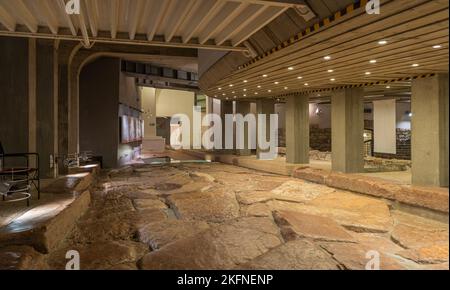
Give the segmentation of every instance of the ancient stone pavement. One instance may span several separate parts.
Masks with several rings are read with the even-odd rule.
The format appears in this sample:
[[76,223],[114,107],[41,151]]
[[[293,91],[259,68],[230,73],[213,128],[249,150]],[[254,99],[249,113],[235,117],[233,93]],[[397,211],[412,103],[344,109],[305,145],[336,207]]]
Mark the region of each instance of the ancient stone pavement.
[[293,178],[274,175],[222,164],[184,164],[162,166],[137,165],[111,171],[103,176],[92,194],[92,203],[89,212],[79,221],[75,230],[59,249],[41,258],[52,269],[64,269],[67,261],[64,256],[68,250],[79,250],[82,269],[364,269],[375,251],[380,254],[380,269],[448,269],[448,246],[449,240],[448,223],[425,218],[396,210],[383,200],[339,190]]

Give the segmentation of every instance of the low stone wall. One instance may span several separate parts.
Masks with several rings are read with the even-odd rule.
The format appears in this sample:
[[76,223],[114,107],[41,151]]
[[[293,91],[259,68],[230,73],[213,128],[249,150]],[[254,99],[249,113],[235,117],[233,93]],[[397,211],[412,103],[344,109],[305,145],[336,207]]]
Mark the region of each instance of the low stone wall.
[[[24,213],[23,215],[0,229],[0,244],[3,247],[12,247],[17,246],[22,247],[25,252],[33,252],[31,248],[40,253],[46,254],[59,246],[59,245],[72,230],[80,217],[88,210],[91,201],[90,188],[95,182],[96,176],[98,169],[92,168],[90,172],[78,173],[59,178],[42,191],[48,194],[55,194],[59,197],[38,205]],[[33,219],[27,218],[29,215]],[[39,256],[36,252],[35,257]]]
[[427,187],[422,187],[407,185],[402,185],[386,181],[382,179],[354,174],[350,174],[336,173],[324,170],[314,169],[307,167],[294,169],[292,176],[301,179],[321,184],[324,184],[331,187],[350,191],[387,199],[414,206],[425,208],[445,213],[449,213],[449,192],[447,188]]

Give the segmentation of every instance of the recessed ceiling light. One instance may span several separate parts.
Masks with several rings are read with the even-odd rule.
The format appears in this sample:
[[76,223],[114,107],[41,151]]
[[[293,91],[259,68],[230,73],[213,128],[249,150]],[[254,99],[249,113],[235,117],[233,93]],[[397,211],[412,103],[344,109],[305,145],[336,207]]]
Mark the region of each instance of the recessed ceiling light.
[[217,98],[217,95],[214,95],[214,98]]
[[324,60],[330,60],[331,58],[331,56],[326,56],[325,55]]
[[218,88],[219,91],[223,89],[222,88]]
[[233,87],[233,84],[230,84],[229,87]]
[[269,77],[267,76],[269,75],[265,74],[261,76],[264,78]]
[[261,88],[260,84],[259,86],[258,84],[257,88]]
[[268,90],[269,93],[273,91],[272,90]]
[[226,96],[226,94],[224,93],[221,95]]
[[307,83],[303,84],[306,86],[309,86],[309,84]]
[[242,82],[246,83],[249,81],[245,80]]
[[365,72],[365,75],[371,75],[371,72]]
[[418,64],[412,64],[412,67],[418,67],[420,65]]
[[380,45],[384,45],[387,44],[387,41],[385,40],[381,40],[377,43]]
[[440,45],[434,45],[433,48],[435,49],[439,49],[443,47]]
[[226,100],[229,100],[228,96],[227,98],[226,96]]
[[316,95],[319,97],[321,97],[321,94]]
[[377,60],[370,60],[371,65],[372,64],[377,63]]
[[232,94],[235,94],[235,91],[232,91]]
[[258,92],[253,93],[256,95],[258,95]]
[[333,78],[331,78],[330,81],[335,81],[335,79]]
[[246,97],[248,95],[245,94],[242,96]]
[[326,72],[331,73],[335,72],[333,71],[335,70],[330,69]]
[[238,97],[236,96],[232,97],[235,99]]
[[246,90],[248,89],[243,89],[244,92],[248,91]]
[[294,67],[288,67],[288,70],[294,70]]
[[390,89],[392,87],[390,86],[386,86],[386,89]]
[[278,81],[273,83],[276,85],[280,84],[279,83]]
[[284,87],[285,90],[288,90],[288,87]]
[[302,78],[304,77],[301,76],[297,77],[297,79],[304,79]]

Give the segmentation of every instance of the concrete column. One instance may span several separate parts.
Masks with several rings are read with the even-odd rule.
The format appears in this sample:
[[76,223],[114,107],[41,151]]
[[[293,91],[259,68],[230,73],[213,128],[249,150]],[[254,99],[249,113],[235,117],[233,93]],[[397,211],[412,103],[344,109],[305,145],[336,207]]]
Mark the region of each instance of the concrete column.
[[364,111],[363,102],[364,90],[361,88],[353,88],[340,90],[332,93],[332,170],[347,173],[355,173],[364,171]]
[[[236,149],[236,155],[245,156],[250,156],[251,154],[251,143],[248,137],[250,128],[249,129],[249,125],[246,121],[244,124],[244,149]],[[240,114],[244,117],[251,113],[251,103],[246,101],[237,101],[236,104],[236,114]],[[235,134],[235,144],[238,144],[238,136],[237,127],[236,125]]]
[[54,111],[57,110],[57,99],[55,90],[57,86],[57,60],[55,52],[55,42],[52,40],[37,40],[36,51],[36,98],[37,102],[36,109],[36,114],[39,125],[36,130],[37,139],[36,140],[36,149],[40,156],[40,173],[42,178],[55,177],[55,169],[50,162],[50,156],[54,157],[57,152],[57,147],[55,141],[57,142],[57,113]]
[[309,164],[309,158],[310,145],[309,136],[309,96],[305,95],[306,96],[294,96],[288,97],[286,107],[286,162],[294,164]]
[[[257,115],[262,114],[266,115],[265,116],[266,130],[266,140],[269,140],[270,136],[271,129],[270,124],[270,116],[271,114],[275,114],[275,101],[270,99],[268,100],[261,99],[256,102],[256,105]],[[261,151],[259,144],[257,147],[257,158],[260,159],[260,154],[264,152],[265,151]],[[257,116],[257,129],[258,127],[259,122],[258,120],[259,116]],[[257,134],[257,141],[258,143],[259,138]],[[278,130],[278,128],[275,129]]]
[[449,127],[449,92],[448,88],[449,78],[449,74],[439,74],[433,77],[414,80],[412,84],[412,100],[411,98],[412,116],[412,183],[417,185],[434,186],[440,186],[445,187],[449,185],[448,179],[449,137],[448,133]]
[[[220,114],[222,122],[222,146],[223,150],[225,150],[226,138],[226,131],[225,115],[232,115],[233,113],[233,102],[231,101],[221,100],[220,107]],[[225,152],[230,153],[230,154],[234,152],[234,150],[228,150]],[[233,139],[234,137],[234,132],[232,135]]]
[[[37,64],[36,55],[36,39],[30,38],[28,46],[28,108],[28,152],[37,152],[37,108],[36,91],[37,75],[36,68]],[[31,166],[36,166],[35,162],[34,158],[31,162]]]

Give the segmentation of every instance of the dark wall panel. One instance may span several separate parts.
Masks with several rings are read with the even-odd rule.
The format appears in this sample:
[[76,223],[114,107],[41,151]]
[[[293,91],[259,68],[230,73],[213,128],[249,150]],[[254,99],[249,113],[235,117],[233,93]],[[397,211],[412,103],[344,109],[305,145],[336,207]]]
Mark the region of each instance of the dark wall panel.
[[28,151],[28,58],[28,39],[22,38],[18,38],[0,37],[0,139],[6,152],[24,152]]
[[116,167],[118,150],[119,134],[119,125],[118,112],[119,104],[120,60],[111,58],[101,58],[85,66],[82,70],[80,76],[80,151],[93,151],[95,155],[99,155],[103,157],[103,166],[109,168]]

